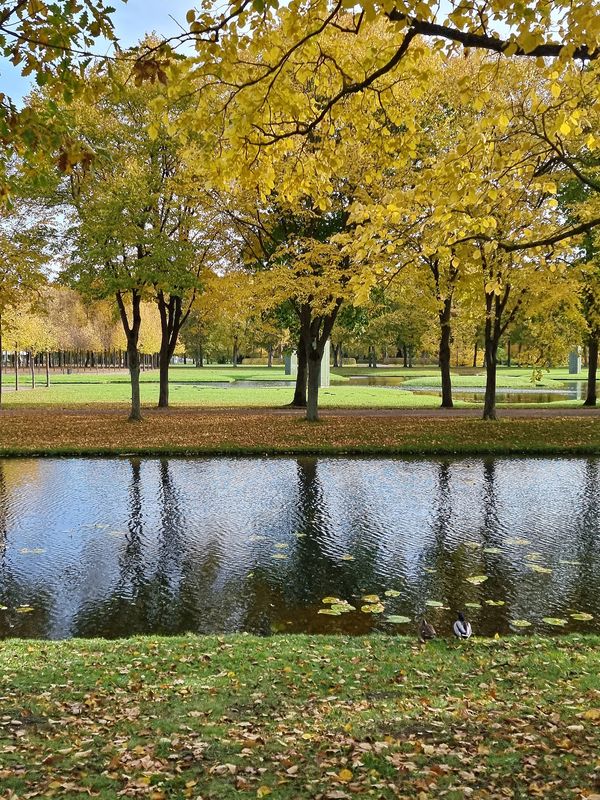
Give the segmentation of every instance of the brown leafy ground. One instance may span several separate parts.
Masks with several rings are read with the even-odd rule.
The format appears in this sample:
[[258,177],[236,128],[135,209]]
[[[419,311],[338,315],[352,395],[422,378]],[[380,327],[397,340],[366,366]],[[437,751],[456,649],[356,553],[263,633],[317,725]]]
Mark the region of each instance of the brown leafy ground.
[[600,453],[600,413],[578,411],[554,416],[541,412],[514,412],[495,423],[485,422],[465,412],[328,411],[318,424],[307,423],[300,414],[286,410],[250,409],[210,409],[178,408],[162,411],[146,409],[143,423],[128,423],[125,407],[71,406],[60,410],[52,408],[11,408],[0,411],[0,455],[42,453],[75,453],[182,452],[209,453],[357,452],[374,453],[381,452],[438,454],[485,453]]
[[555,800],[600,800],[600,638],[576,636],[548,639],[521,637],[464,642],[434,641],[421,650],[413,638],[374,636],[366,638],[291,636],[258,637],[190,637],[54,642],[6,641],[0,649],[0,797],[10,800],[37,798],[143,798],[147,800],[256,800],[348,800],[354,798],[417,800],[490,800],[532,798]]

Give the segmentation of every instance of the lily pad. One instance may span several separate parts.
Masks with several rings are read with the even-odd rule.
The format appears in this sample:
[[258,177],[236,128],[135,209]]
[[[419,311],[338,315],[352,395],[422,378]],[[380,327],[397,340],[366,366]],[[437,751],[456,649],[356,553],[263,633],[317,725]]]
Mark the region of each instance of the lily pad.
[[569,620],[562,618],[544,617],[542,621],[549,625],[558,626],[563,626],[567,624]]
[[280,560],[285,560],[289,557],[285,554],[281,553],[274,553],[276,554],[272,554],[271,558],[273,559]]
[[466,602],[464,605],[469,608],[479,609],[483,608],[481,604],[477,602]]
[[561,559],[560,562],[561,564],[573,566],[580,566],[581,562],[580,561],[576,561],[566,560]]
[[329,596],[322,599],[322,603],[325,604],[339,604],[343,602],[345,602],[344,601],[336,597],[331,597]]
[[390,615],[385,618],[388,622],[396,624],[405,624],[411,622],[411,619],[408,617],[400,615]]
[[510,624],[515,627],[521,628],[525,628],[531,626],[532,623],[527,620],[521,619],[518,619],[514,620],[510,620]]
[[478,585],[483,583],[487,580],[489,576],[485,575],[478,575],[474,576],[466,577],[466,581],[474,585]]
[[444,608],[444,606],[442,602],[435,600],[428,600],[425,602],[425,606],[426,605],[433,608]]
[[331,608],[327,608],[325,609],[320,609],[317,613],[319,614],[335,616],[340,616],[341,612],[334,610]]
[[376,603],[380,602],[380,600],[379,596],[374,594],[369,594],[371,595],[364,595],[362,598],[365,602],[370,603]]
[[482,547],[482,544],[478,542],[474,541],[468,541],[464,543],[466,547],[470,548],[471,549],[478,549]]
[[400,596],[400,592],[396,590],[390,589],[391,590],[386,590],[384,593],[386,597],[396,597]]
[[283,543],[279,542],[275,544],[275,548],[280,549],[286,549],[290,546],[286,543]]
[[583,621],[589,621],[593,619],[593,615],[585,612],[578,612],[570,614],[571,618],[576,620]]
[[484,601],[486,605],[497,607],[504,606],[506,602],[499,600],[487,599]]
[[366,604],[360,607],[363,613],[370,613],[374,614],[381,613],[385,610],[383,603],[374,603],[370,604]]
[[8,607],[0,604],[0,611],[4,611],[8,610]]
[[352,555],[350,554],[345,554],[341,556],[341,560],[344,561],[354,561],[355,559],[356,558]]
[[356,610],[356,608],[350,604],[344,601],[331,605],[331,609],[340,613],[348,613],[352,611]]
[[20,606],[15,609],[16,613],[29,613],[35,610],[34,609],[33,607],[28,605],[22,605],[24,606]]
[[498,554],[502,553],[502,549],[495,547],[488,547],[490,548],[485,548],[484,547],[483,552],[487,554]]
[[537,573],[547,574],[551,574],[552,573],[552,569],[536,564],[531,564],[529,565],[531,569],[531,570]]
[[526,560],[531,561],[535,561],[539,560],[542,556],[541,552],[534,551],[529,553],[525,556]]
[[505,539],[505,543],[509,545],[527,545],[531,543],[530,540],[524,538],[518,537],[514,537]]

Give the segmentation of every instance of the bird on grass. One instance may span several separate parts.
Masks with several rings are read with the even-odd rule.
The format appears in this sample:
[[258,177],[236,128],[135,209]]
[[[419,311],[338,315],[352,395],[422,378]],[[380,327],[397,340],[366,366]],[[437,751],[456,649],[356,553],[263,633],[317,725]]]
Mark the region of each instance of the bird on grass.
[[436,637],[436,632],[434,627],[423,617],[419,626],[419,641],[423,643]]
[[472,634],[472,629],[471,625],[465,618],[463,612],[458,612],[456,621],[454,622],[453,629],[454,635],[459,639],[469,639]]

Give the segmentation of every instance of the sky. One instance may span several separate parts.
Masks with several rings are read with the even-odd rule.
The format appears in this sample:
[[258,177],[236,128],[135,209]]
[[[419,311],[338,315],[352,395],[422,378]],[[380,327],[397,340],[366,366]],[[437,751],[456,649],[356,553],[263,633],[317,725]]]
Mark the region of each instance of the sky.
[[[181,28],[177,25],[176,20],[185,28],[185,16],[187,11],[195,5],[193,0],[130,0],[126,4],[119,0],[112,0],[112,4],[116,9],[112,17],[116,34],[123,48],[136,44],[145,33],[155,31],[165,37],[181,32]],[[17,102],[23,98],[32,86],[31,79],[20,76],[20,71],[4,59],[0,57],[0,90]],[[107,51],[107,45],[99,42],[94,51],[103,54]]]

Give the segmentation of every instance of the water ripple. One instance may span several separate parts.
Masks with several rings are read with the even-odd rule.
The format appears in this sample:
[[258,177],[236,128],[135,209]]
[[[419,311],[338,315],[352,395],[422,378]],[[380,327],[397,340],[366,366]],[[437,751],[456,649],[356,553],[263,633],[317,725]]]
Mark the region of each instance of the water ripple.
[[[376,628],[393,629],[384,616],[395,613],[415,619],[426,613],[440,629],[449,629],[455,609],[466,608],[478,633],[513,632],[512,619],[530,620],[533,630],[550,630],[543,617],[567,618],[566,630],[600,630],[600,461],[596,459],[500,459],[264,458],[122,459],[33,459],[0,461],[0,635],[57,638],[73,636],[118,636],[144,632],[289,631],[365,633]],[[385,615],[356,612],[335,616],[319,614],[324,596],[340,597],[360,609],[363,595],[378,594],[385,603]],[[593,621],[575,621],[570,615],[579,611],[594,615]]]

